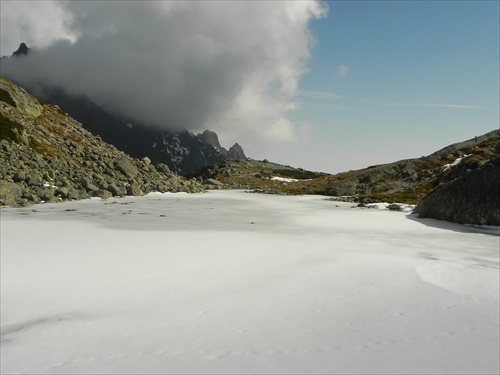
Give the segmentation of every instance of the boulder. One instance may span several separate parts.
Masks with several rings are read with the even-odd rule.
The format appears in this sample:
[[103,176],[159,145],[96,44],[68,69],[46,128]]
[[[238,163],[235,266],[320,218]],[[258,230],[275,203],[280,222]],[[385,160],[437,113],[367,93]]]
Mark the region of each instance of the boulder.
[[124,175],[129,178],[135,178],[139,172],[137,168],[133,165],[129,159],[130,158],[127,158],[123,157],[115,161],[115,166],[117,170],[118,170]]
[[10,182],[0,180],[0,204],[7,205],[16,206],[23,194],[23,189],[20,185]]
[[416,207],[414,212],[418,213],[418,216],[422,218],[431,218],[464,224],[489,225],[500,226],[500,157],[499,157],[488,162],[477,169],[469,172],[462,177],[439,186],[428,194]]

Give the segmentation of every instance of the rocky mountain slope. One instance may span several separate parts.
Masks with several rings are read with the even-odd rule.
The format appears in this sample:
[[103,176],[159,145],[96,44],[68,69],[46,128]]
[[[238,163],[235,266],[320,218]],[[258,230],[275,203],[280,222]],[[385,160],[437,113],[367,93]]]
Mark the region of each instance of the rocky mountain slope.
[[67,115],[56,106],[44,104],[21,88],[0,76],[0,205],[22,205],[44,201],[49,202],[87,198],[92,196],[106,198],[113,196],[132,195],[141,195],[152,191],[171,192],[183,191],[190,192],[198,192],[204,189],[195,181],[182,178],[170,171],[167,165],[161,164],[154,166],[149,158],[135,159],[103,141],[83,128],[81,124]]
[[[236,143],[228,151],[220,146],[217,135],[210,131],[196,135],[186,130],[164,130],[143,124],[106,111],[87,97],[70,95],[60,88],[46,86],[39,82],[32,87],[13,80],[17,84],[34,93],[46,103],[56,105],[63,111],[81,123],[83,127],[95,135],[99,135],[103,140],[132,156],[138,158],[148,157],[154,165],[164,163],[174,172],[181,175],[186,175],[204,166],[226,159],[246,160],[242,147]],[[29,58],[31,50],[26,44],[22,43],[17,51],[10,57],[1,58],[2,72],[8,72],[14,69],[19,58]],[[168,113],[165,120],[168,126]]]
[[[41,99],[45,102],[57,105],[64,111],[81,123],[83,127],[119,149],[136,158],[148,157],[153,164],[164,163],[174,172],[181,175],[185,175],[202,167],[228,158],[241,159],[246,159],[243,149],[240,154],[234,152],[230,153],[217,143],[218,148],[206,141],[202,134],[196,135],[186,130],[163,130],[123,118],[118,115],[108,113],[88,98],[83,96],[76,97],[69,95],[60,89],[53,89],[45,88],[39,91]],[[240,147],[236,143],[235,147]]]

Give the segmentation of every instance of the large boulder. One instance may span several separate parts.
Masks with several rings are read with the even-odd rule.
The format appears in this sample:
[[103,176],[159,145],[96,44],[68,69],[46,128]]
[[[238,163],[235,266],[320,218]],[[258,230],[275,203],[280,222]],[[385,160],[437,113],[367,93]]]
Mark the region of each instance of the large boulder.
[[463,176],[448,183],[439,186],[425,197],[417,206],[415,210],[419,217],[424,218],[431,218],[464,224],[491,225],[500,226],[500,156],[483,165],[479,168],[468,173]]

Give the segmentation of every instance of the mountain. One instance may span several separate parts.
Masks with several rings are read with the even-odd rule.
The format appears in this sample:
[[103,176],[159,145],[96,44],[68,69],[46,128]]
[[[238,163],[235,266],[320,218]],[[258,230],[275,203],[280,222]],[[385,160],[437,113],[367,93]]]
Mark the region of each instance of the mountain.
[[148,157],[140,159],[133,158],[84,129],[82,125],[55,106],[45,104],[8,80],[0,78],[0,204],[17,206],[41,202],[54,202],[92,197],[108,198],[113,196],[140,195],[154,191],[167,192],[199,192],[203,190],[202,186],[195,181],[182,178],[170,171],[166,164],[153,165]]
[[[55,105],[75,119],[82,123],[83,127],[119,149],[136,158],[148,157],[155,165],[161,163],[168,165],[171,170],[180,175],[186,175],[206,165],[226,159],[246,160],[246,156],[240,145],[236,144],[227,150],[220,146],[216,132],[209,131],[196,135],[186,130],[164,130],[134,121],[106,111],[86,96],[72,96],[60,88],[43,86],[39,82],[36,87],[23,87],[28,90],[33,89],[37,96],[45,102]],[[3,58],[2,63],[15,64],[15,59],[29,54],[30,49],[23,42],[18,50],[14,52],[12,58]],[[164,116],[168,120],[168,113]]]

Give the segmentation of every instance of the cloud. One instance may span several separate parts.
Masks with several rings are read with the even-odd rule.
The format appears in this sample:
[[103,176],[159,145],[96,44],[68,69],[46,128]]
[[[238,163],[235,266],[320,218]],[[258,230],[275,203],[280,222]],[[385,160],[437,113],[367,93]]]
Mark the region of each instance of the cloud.
[[54,2],[48,1],[11,1],[3,0],[0,4],[1,49],[0,56],[9,56],[18,48],[20,43],[25,42],[34,49],[44,48],[56,41],[62,39],[70,41],[74,41],[77,36],[66,29],[65,24],[70,15],[65,13],[63,9]]
[[342,98],[340,95],[334,94],[330,92],[314,91],[306,90],[300,90],[298,94],[300,96],[309,98],[314,99],[326,100],[328,101],[337,100]]
[[338,69],[332,77],[333,79],[337,79],[342,78],[346,76],[350,70],[350,69],[348,66],[341,64]]
[[[145,1],[64,1],[50,4],[50,11],[60,24],[48,33],[53,43],[22,60],[2,63],[2,72],[31,87],[40,82],[62,87],[73,94],[85,94],[107,109],[159,127],[186,127],[192,130],[207,128],[225,131],[236,138],[244,136],[256,140],[269,139],[273,141],[293,140],[297,138],[297,127],[287,117],[296,106],[294,99],[314,41],[308,27],[311,20],[325,16],[328,9],[318,1],[263,2]],[[33,18],[27,32],[39,31],[42,26]],[[52,34],[58,30],[61,39],[55,42]],[[29,36],[44,39],[45,34]],[[42,8],[49,5],[44,2],[36,6]]]
[[378,105],[392,107],[430,107],[439,108],[460,109],[484,109],[485,107],[476,106],[459,104],[447,104],[425,103],[389,102],[373,100],[367,99],[369,100],[363,100],[360,104],[365,104]]

